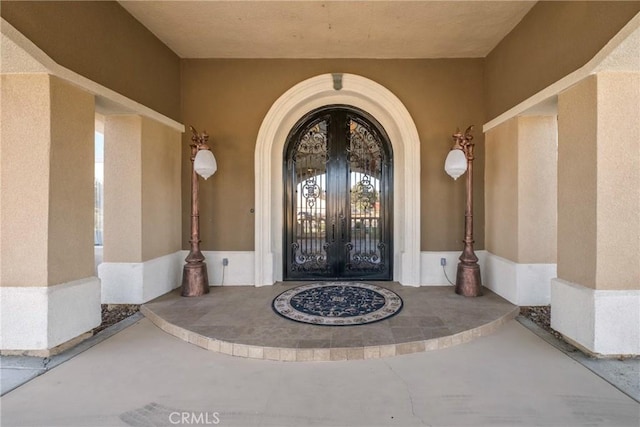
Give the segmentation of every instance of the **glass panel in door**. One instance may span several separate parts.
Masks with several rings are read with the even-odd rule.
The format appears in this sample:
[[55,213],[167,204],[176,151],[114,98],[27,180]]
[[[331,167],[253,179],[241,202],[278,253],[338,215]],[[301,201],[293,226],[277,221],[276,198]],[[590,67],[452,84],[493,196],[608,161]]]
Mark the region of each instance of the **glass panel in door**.
[[379,137],[365,122],[351,117],[348,123],[349,135],[348,139],[347,152],[349,199],[348,241],[345,245],[346,258],[345,263],[345,276],[365,276],[383,273],[388,266],[385,240],[387,236],[380,231],[385,230],[385,217],[384,212],[386,202],[384,197],[383,190],[386,186],[385,177],[383,173],[386,161],[382,143]]
[[328,272],[329,266],[327,252],[328,246],[326,236],[327,157],[328,139],[327,129],[328,121],[324,120],[314,124],[301,135],[292,158],[293,164],[295,188],[293,192],[294,236],[294,240],[290,247],[292,254],[291,271],[306,274],[324,274]]
[[392,166],[390,144],[383,129],[364,113],[351,107],[334,106],[320,109],[311,113],[297,124],[289,135],[285,157],[285,195],[284,278],[288,280],[335,279],[342,278],[388,280],[392,279],[391,248],[391,213],[392,199],[391,188]]

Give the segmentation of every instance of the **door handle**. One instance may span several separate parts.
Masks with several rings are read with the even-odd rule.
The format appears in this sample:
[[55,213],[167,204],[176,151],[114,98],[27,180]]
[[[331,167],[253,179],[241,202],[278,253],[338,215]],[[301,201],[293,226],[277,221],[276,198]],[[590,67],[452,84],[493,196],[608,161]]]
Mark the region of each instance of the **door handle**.
[[340,216],[341,228],[341,241],[344,242],[345,240],[345,234],[346,222],[346,218],[342,215]]
[[332,225],[332,237],[331,241],[334,242],[335,242],[335,221]]

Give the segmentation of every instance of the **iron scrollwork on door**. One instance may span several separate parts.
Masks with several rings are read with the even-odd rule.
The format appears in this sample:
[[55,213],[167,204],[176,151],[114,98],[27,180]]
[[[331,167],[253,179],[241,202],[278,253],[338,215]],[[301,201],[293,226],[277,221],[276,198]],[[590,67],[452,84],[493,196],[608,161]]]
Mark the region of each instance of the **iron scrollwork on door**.
[[392,175],[392,157],[391,146],[384,130],[371,116],[352,107],[332,106],[318,109],[299,121],[289,135],[285,152],[285,218],[286,222],[284,272],[284,279],[350,278],[388,280],[392,278],[391,249]]
[[350,204],[351,222],[350,233],[350,241],[345,243],[346,259],[346,269],[355,273],[383,272],[388,264],[386,251],[385,234],[380,232],[385,226],[385,219],[382,211],[384,204],[381,191],[386,185],[385,180],[389,178],[383,173],[387,160],[382,140],[377,132],[366,122],[356,117],[349,117],[347,132],[347,158],[349,170]]
[[295,210],[296,220],[295,240],[290,243],[292,258],[290,266],[291,271],[300,272],[326,272],[329,267],[327,256],[327,249],[330,244],[325,238],[326,214],[326,165],[328,158],[328,151],[327,130],[328,120],[321,120],[308,127],[300,134],[291,157],[295,184]]

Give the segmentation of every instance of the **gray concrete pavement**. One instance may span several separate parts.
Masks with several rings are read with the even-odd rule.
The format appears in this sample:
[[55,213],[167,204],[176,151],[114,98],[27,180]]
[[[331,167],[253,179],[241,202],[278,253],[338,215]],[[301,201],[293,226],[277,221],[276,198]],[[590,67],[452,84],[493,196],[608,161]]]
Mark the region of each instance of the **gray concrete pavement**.
[[34,357],[12,356],[0,356],[0,395],[3,395],[47,371],[47,362],[46,358]]
[[587,368],[634,399],[636,402],[640,403],[640,357],[626,358],[595,358],[588,356],[573,346],[557,338],[534,323],[530,320],[522,316],[519,316],[515,319],[522,324],[546,342],[557,348],[566,355]]
[[75,346],[61,353],[51,357],[6,356],[0,356],[0,396],[5,394],[33,379],[69,360],[81,353],[137,322],[143,317],[141,313],[137,313],[113,325]]
[[145,319],[0,398],[2,426],[147,426],[200,425],[259,426],[409,426],[432,425],[444,426],[545,425],[580,426],[587,425],[638,426],[640,422],[640,405],[630,398],[514,321],[507,324],[493,335],[451,348],[384,359],[340,362],[279,362],[236,358],[203,350],[164,333]]

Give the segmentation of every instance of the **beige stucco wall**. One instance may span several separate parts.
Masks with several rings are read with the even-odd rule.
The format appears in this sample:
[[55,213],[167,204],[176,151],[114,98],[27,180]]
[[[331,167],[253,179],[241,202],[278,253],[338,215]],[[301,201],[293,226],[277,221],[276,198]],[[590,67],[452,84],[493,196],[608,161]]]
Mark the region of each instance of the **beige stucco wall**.
[[[286,91],[303,80],[326,73],[341,72],[360,75],[379,83],[391,91],[404,103],[416,124],[421,143],[421,249],[427,251],[461,250],[464,232],[465,180],[453,181],[443,170],[444,160],[452,144],[451,135],[459,127],[463,128],[470,124],[476,124],[475,136],[477,160],[474,164],[476,180],[474,190],[476,224],[484,224],[484,136],[480,129],[484,119],[482,71],[482,59],[434,60],[182,60],[183,123],[209,132],[213,151],[218,161],[218,172],[206,182],[201,181],[201,226],[202,248],[208,250],[254,250],[254,216],[250,211],[254,204],[254,154],[258,130],[271,105]],[[182,188],[183,248],[188,248],[189,228],[189,173],[190,169],[188,145],[190,135],[185,133],[182,144]],[[484,231],[481,225],[474,230],[477,249],[484,248]]]
[[181,249],[181,194],[180,181],[181,161],[180,154],[181,133],[150,119],[143,118],[142,123],[142,257],[144,261],[175,252]]
[[557,164],[557,128],[555,116],[524,116],[511,119],[487,132],[486,141],[485,192],[485,224],[486,248],[489,252],[515,262],[528,264],[541,263],[556,263],[556,242],[557,204],[556,200],[557,182],[556,174]]
[[597,161],[597,113],[596,76],[591,76],[560,94],[558,101],[558,277],[576,283],[595,288],[595,283],[597,243],[596,239]]
[[50,133],[50,119],[49,76],[45,74],[36,75],[1,75],[1,84],[0,157],[2,180],[0,223],[0,239],[2,243],[2,257],[0,261],[0,286],[46,286],[48,282],[48,248],[47,244],[48,230],[49,155]]
[[124,116],[107,116],[105,122],[105,167],[104,262],[142,262],[178,251],[181,246],[180,133],[150,119],[132,115]]
[[2,254],[0,280],[1,286],[47,286],[93,276],[93,207],[94,97],[56,78],[43,74],[33,75],[2,75],[2,149],[0,160],[2,164],[1,221]]
[[640,75],[636,73],[604,73],[589,77],[559,95],[558,216],[558,276],[562,279],[596,289],[640,289],[640,223],[638,213],[640,209],[640,143],[637,137],[640,127]]
[[597,76],[598,113],[597,140],[598,172],[597,192],[597,213],[598,217],[597,232],[597,249],[598,265],[596,279],[597,289],[640,289],[640,94],[640,73],[602,73]]
[[485,62],[485,86],[487,122],[510,108],[584,65],[634,16],[640,11],[640,1],[539,1],[521,21],[487,56]]
[[103,258],[104,262],[142,262],[142,205],[141,201],[142,179],[142,152],[141,148],[142,120],[141,116],[106,116],[104,130],[104,217]]
[[180,68],[179,57],[165,45],[115,1],[3,1],[0,10],[0,15],[33,42],[56,62],[86,77],[176,120],[180,120]]
[[557,259],[557,116],[524,116],[518,118],[518,248],[517,263],[556,263]]
[[49,284],[61,283],[94,275],[94,179],[95,113],[93,96],[55,77],[51,77],[51,124],[49,208],[49,236],[48,240],[49,264]]
[[486,135],[485,194],[485,233],[486,249],[490,252],[501,257],[517,261],[518,253],[518,118],[514,118],[488,131]]

